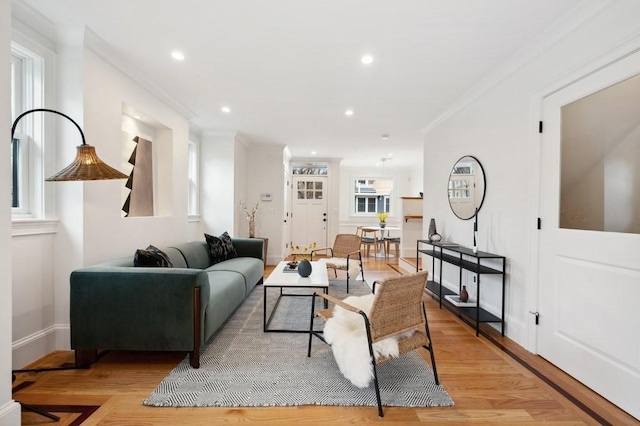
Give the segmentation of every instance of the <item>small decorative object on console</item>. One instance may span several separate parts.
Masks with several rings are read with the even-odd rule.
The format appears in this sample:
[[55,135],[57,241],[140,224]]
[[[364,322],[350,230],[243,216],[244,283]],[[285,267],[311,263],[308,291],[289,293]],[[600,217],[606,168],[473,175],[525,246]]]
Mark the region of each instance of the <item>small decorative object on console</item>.
[[469,297],[469,295],[465,285],[463,285],[462,288],[462,290],[459,296],[461,302],[467,302]]
[[435,219],[431,217],[428,232],[428,237],[429,241],[436,242],[441,241],[442,238],[441,235],[437,233],[436,228]]
[[259,206],[259,200],[253,209],[249,210],[243,202],[239,202],[241,207],[245,213],[246,217],[249,222],[249,238],[255,238],[255,224],[256,214],[258,210]]

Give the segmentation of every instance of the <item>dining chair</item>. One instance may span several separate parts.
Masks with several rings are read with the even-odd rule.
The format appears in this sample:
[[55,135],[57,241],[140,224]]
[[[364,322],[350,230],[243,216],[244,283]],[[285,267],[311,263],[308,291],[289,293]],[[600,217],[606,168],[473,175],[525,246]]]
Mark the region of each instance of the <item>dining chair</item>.
[[392,237],[388,235],[382,238],[385,246],[385,257],[388,258],[391,244],[395,245],[394,246],[394,252],[396,257],[399,258],[400,253],[399,246],[400,246],[401,238],[399,237]]
[[356,234],[360,236],[361,242],[362,251],[368,258],[370,255],[370,250],[373,245],[374,251],[374,255],[379,251],[380,247],[383,247],[383,241],[378,238],[378,232],[374,230],[368,230],[363,226],[358,226]]

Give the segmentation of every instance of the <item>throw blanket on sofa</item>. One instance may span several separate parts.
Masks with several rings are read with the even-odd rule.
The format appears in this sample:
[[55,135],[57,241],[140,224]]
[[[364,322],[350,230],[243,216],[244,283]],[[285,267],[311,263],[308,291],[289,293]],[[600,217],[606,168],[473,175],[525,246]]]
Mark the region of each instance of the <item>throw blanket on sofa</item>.
[[[326,342],[330,344],[336,361],[342,374],[356,386],[360,388],[368,387],[373,379],[373,367],[370,360],[366,331],[363,317],[359,314],[348,311],[336,305],[333,310],[333,316],[327,320],[323,332]],[[376,356],[384,356],[397,357],[399,353],[398,344],[398,339],[414,333],[410,332],[382,340],[373,344],[373,349]],[[361,296],[351,296],[344,299],[345,303],[358,308],[368,315],[375,294]]]

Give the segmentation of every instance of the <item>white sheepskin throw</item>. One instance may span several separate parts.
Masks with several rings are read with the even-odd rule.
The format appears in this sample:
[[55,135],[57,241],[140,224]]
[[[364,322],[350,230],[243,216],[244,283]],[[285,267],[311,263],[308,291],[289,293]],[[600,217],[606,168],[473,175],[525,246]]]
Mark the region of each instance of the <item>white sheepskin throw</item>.
[[[363,317],[359,314],[348,311],[336,305],[333,310],[333,316],[327,320],[323,331],[326,342],[330,344],[336,361],[342,374],[356,386],[360,388],[368,387],[374,377],[373,372],[373,367],[370,360],[366,331]],[[373,344],[373,349],[376,356],[386,356],[395,357],[399,356],[398,339],[408,334],[405,334],[388,338]],[[374,298],[374,294],[362,296],[351,296],[344,299],[345,303],[358,308],[368,314]]]
[[[350,279],[356,280],[360,272],[360,267],[357,260],[354,259],[349,262],[349,269],[348,271]],[[330,264],[334,265],[340,268],[347,268],[347,259],[343,258],[329,258],[327,259],[321,259],[320,261]]]

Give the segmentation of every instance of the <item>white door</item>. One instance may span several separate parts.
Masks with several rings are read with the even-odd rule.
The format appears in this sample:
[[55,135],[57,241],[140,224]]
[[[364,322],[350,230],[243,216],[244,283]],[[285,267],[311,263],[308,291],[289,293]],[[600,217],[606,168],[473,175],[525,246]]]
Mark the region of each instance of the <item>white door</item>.
[[293,177],[292,198],[291,236],[292,248],[291,253],[298,253],[302,252],[310,245],[314,244],[318,247],[327,247],[327,178],[320,176],[296,175]]
[[[539,354],[636,418],[640,417],[640,234],[632,232],[615,232],[596,230],[600,225],[606,228],[611,218],[634,215],[625,213],[633,208],[640,190],[640,149],[631,150],[631,154],[615,155],[630,138],[636,138],[636,146],[640,147],[640,108],[630,114],[622,111],[640,106],[640,94],[624,108],[619,108],[613,95],[597,115],[579,111],[585,119],[583,125],[570,131],[575,106],[585,104],[577,101],[606,88],[640,73],[640,54],[635,54],[592,74],[546,98],[543,103],[543,125],[540,179],[539,283],[538,290],[539,323],[537,345]],[[594,138],[601,123],[620,120],[623,115],[628,115],[627,123],[637,122],[631,126],[613,126],[613,131]],[[611,210],[598,204],[607,204],[606,199],[615,196],[617,186],[627,193],[627,199]],[[594,139],[605,140],[607,148],[594,155],[597,150]],[[589,167],[579,173],[579,162],[593,158]],[[576,150],[569,149],[570,134],[578,141]],[[593,197],[602,199],[603,203],[592,203]]]

